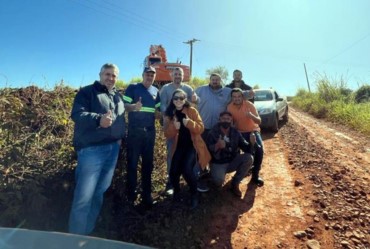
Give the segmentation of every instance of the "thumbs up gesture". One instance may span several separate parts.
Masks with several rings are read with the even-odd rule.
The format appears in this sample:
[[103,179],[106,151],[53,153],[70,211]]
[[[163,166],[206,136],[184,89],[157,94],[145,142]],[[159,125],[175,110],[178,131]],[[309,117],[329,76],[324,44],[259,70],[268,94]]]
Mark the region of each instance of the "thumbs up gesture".
[[183,117],[182,123],[183,121],[184,126],[186,127],[187,124],[190,120],[188,116],[186,114],[184,119]]
[[141,99],[143,98],[139,97],[139,100],[136,102],[135,107],[135,111],[140,111],[140,110],[142,107]]
[[100,123],[100,127],[107,128],[111,126],[112,124],[112,113],[110,109],[108,112],[101,116]]
[[192,103],[196,103],[198,99],[198,97],[194,91],[193,91],[191,99]]
[[248,109],[246,113],[246,117],[251,118],[254,116],[252,112],[251,112],[249,108]]
[[249,90],[248,94],[248,98],[251,99],[254,97],[255,93],[253,89]]
[[256,142],[256,137],[253,131],[250,135],[250,142],[253,146]]
[[220,135],[216,145],[217,148],[222,149],[226,147],[226,143],[224,139],[223,140],[221,133]]
[[175,128],[178,130],[180,129],[180,124],[181,126],[180,121],[179,123],[176,117],[174,117],[174,122],[173,120]]

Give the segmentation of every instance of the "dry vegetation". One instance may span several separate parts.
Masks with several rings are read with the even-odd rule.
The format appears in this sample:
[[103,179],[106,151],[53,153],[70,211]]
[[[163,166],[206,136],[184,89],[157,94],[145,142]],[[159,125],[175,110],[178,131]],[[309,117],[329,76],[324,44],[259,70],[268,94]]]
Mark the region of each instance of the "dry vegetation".
[[[76,164],[76,157],[72,146],[73,124],[69,117],[76,90],[59,84],[51,92],[32,86],[20,89],[0,88],[0,185],[0,226],[9,227],[20,227],[24,228],[65,232],[74,188],[74,168]],[[129,232],[122,238],[121,231],[123,224],[117,221],[129,211],[125,209],[125,162],[124,148],[123,146],[112,185],[106,195],[106,201],[95,234],[97,236],[115,239],[122,239],[139,243],[143,243],[142,234],[145,238],[144,218],[140,216],[127,219],[125,227],[130,226]],[[162,134],[158,131],[155,149],[155,169],[153,173],[153,191],[158,199],[165,198],[158,193],[163,190],[166,181],[165,150],[165,142]],[[139,230],[144,232],[139,234]]]

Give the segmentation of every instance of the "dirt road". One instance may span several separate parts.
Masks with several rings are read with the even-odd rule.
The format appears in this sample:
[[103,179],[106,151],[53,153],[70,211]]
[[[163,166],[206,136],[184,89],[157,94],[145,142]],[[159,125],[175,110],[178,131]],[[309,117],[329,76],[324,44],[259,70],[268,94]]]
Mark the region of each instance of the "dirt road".
[[224,200],[230,204],[225,205],[220,201],[219,206],[210,225],[210,233],[205,247],[216,248],[344,248],[370,248],[370,212],[369,197],[370,144],[369,138],[362,137],[357,134],[348,132],[343,128],[317,120],[291,109],[289,122],[283,126],[278,134],[264,134],[265,155],[262,173],[266,183],[264,187],[256,189],[253,185],[248,185],[249,178],[245,179],[244,187],[245,191],[242,200],[238,201],[229,193],[223,192]]
[[289,123],[283,124],[278,134],[263,132],[265,155],[261,174],[266,183],[262,188],[249,183],[250,177],[245,178],[241,185],[244,193],[241,199],[236,198],[229,190],[230,183],[227,182],[221,191],[211,190],[210,192],[202,194],[200,208],[195,211],[189,211],[184,204],[173,204],[170,197],[158,196],[159,203],[153,210],[143,215],[128,211],[123,213],[120,219],[121,229],[119,239],[160,248],[245,248],[249,249],[280,248],[370,248],[370,209],[369,200],[370,188],[369,184],[370,156],[370,140],[345,128],[313,118],[291,109]]

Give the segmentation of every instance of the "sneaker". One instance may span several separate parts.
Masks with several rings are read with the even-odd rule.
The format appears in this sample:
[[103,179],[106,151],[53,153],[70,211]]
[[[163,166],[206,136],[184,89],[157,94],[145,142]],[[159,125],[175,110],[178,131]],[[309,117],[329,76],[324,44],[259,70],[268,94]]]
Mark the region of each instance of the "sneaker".
[[174,194],[174,190],[172,189],[167,189],[166,191],[166,195],[171,196]]
[[209,191],[209,187],[208,187],[206,182],[204,181],[199,181],[197,185],[197,188],[198,192],[207,192]]
[[150,200],[146,200],[144,201],[143,202],[142,200],[141,205],[144,209],[145,210],[149,210],[153,208],[157,203],[157,201]]
[[174,194],[174,192],[172,184],[169,182],[166,183],[166,187],[165,191],[166,195],[169,195],[170,196]]
[[252,179],[251,179],[253,183],[255,183],[257,186],[262,187],[264,184],[264,182],[262,178],[258,177],[252,177]]

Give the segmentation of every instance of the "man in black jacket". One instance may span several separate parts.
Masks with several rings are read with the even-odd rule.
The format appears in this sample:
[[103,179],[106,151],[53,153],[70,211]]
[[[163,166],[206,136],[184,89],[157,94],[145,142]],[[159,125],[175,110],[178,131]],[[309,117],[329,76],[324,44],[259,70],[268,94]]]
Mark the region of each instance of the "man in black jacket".
[[243,90],[244,91],[248,91],[248,95],[247,98],[250,102],[254,103],[254,94],[255,94],[252,87],[245,83],[242,79],[243,75],[241,71],[237,69],[235,69],[233,73],[233,81],[229,84],[225,86],[228,87],[232,89],[237,88],[239,88]]
[[[223,182],[224,182],[226,173],[237,171],[236,172],[232,180],[232,189],[231,189],[236,196],[241,197],[242,194],[239,185],[241,181],[247,174],[253,163],[253,157],[251,154],[249,144],[235,128],[231,127],[232,121],[232,114],[226,110],[220,114],[219,121],[210,131],[207,137],[207,145],[212,157],[210,167],[211,174],[213,181],[216,186],[222,186]],[[244,151],[244,153],[240,155],[240,149]]]
[[110,185],[116,165],[120,146],[125,134],[124,103],[121,95],[116,91],[115,86],[119,71],[118,67],[113,64],[104,64],[101,69],[99,76],[100,80],[80,89],[74,100],[71,117],[75,124],[74,133],[73,144],[77,153],[77,165],[75,174],[76,184],[72,206],[69,221],[69,232],[71,233],[87,235],[91,233],[95,227],[95,223],[103,203],[103,195]]

